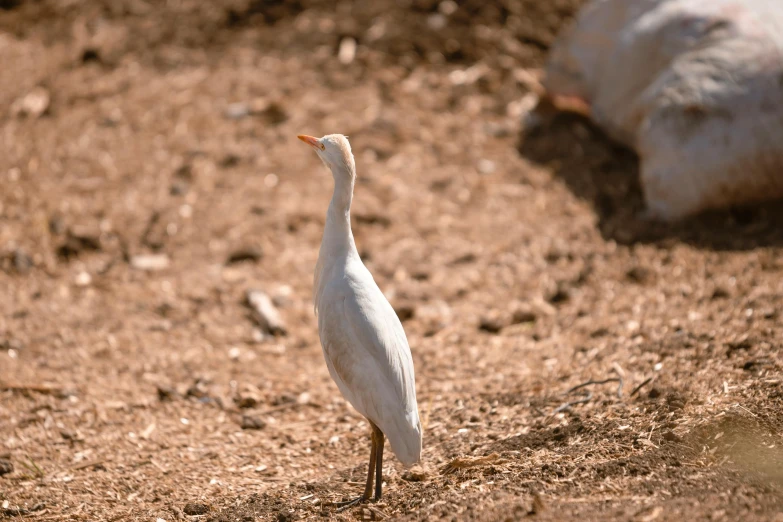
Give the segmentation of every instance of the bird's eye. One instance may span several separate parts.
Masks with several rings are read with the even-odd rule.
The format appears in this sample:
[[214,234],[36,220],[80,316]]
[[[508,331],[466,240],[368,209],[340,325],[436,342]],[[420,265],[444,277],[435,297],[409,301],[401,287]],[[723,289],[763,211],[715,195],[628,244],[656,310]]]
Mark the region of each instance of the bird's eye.
[[320,145],[321,150],[325,150],[325,146],[322,142]]

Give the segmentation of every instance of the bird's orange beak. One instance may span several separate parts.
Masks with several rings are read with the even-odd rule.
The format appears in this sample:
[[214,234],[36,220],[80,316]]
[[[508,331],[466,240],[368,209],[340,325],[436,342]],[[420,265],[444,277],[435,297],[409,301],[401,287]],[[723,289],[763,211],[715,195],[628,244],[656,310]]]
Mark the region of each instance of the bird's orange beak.
[[320,148],[320,145],[317,139],[317,138],[307,135],[300,135],[296,136],[302,141],[315,148]]

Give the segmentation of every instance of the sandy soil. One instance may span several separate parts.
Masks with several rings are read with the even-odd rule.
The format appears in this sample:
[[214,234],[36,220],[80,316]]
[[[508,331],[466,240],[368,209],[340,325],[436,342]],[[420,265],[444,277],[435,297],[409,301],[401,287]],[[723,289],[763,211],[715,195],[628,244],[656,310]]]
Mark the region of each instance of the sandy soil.
[[[39,520],[476,520],[783,520],[783,395],[780,312],[783,305],[783,214],[780,203],[702,216],[674,227],[644,223],[634,217],[642,205],[634,157],[577,116],[543,112],[521,124],[532,99],[528,88],[557,30],[578,7],[578,0],[357,2],[289,1],[1,0],[0,19],[0,475],[0,512],[0,518]],[[353,226],[361,254],[405,322],[416,366],[426,445],[421,467],[405,471],[388,452],[383,502],[339,514],[328,504],[359,492],[369,450],[367,423],[342,400],[323,363],[311,302],[312,276],[332,180],[295,134],[349,134],[359,163]],[[263,334],[243,299],[250,288],[264,290],[277,304],[288,331],[274,336]],[[614,380],[568,390],[590,380]]]

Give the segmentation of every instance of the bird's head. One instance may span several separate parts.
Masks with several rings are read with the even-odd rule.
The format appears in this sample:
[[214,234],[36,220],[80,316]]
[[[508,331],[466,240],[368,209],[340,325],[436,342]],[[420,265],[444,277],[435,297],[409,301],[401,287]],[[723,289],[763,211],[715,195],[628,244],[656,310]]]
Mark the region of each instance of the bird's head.
[[346,136],[339,134],[332,134],[317,138],[306,135],[299,135],[298,138],[312,147],[318,156],[323,162],[332,172],[336,179],[339,177],[347,177],[352,181],[355,176],[355,166],[354,159],[349,142]]

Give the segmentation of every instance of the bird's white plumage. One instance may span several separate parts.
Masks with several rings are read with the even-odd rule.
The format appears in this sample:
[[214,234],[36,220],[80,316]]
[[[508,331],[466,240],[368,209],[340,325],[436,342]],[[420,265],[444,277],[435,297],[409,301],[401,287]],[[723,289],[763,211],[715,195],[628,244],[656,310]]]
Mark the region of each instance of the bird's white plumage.
[[328,135],[318,141],[325,148],[316,150],[323,161],[332,171],[335,181],[335,190],[329,210],[315,274],[314,300],[321,342],[329,371],[341,392],[354,408],[380,428],[389,440],[394,453],[404,465],[409,466],[420,461],[422,444],[422,429],[417,406],[413,362],[405,333],[398,317],[358,255],[350,226],[350,210],[355,174],[350,146],[343,135]]

